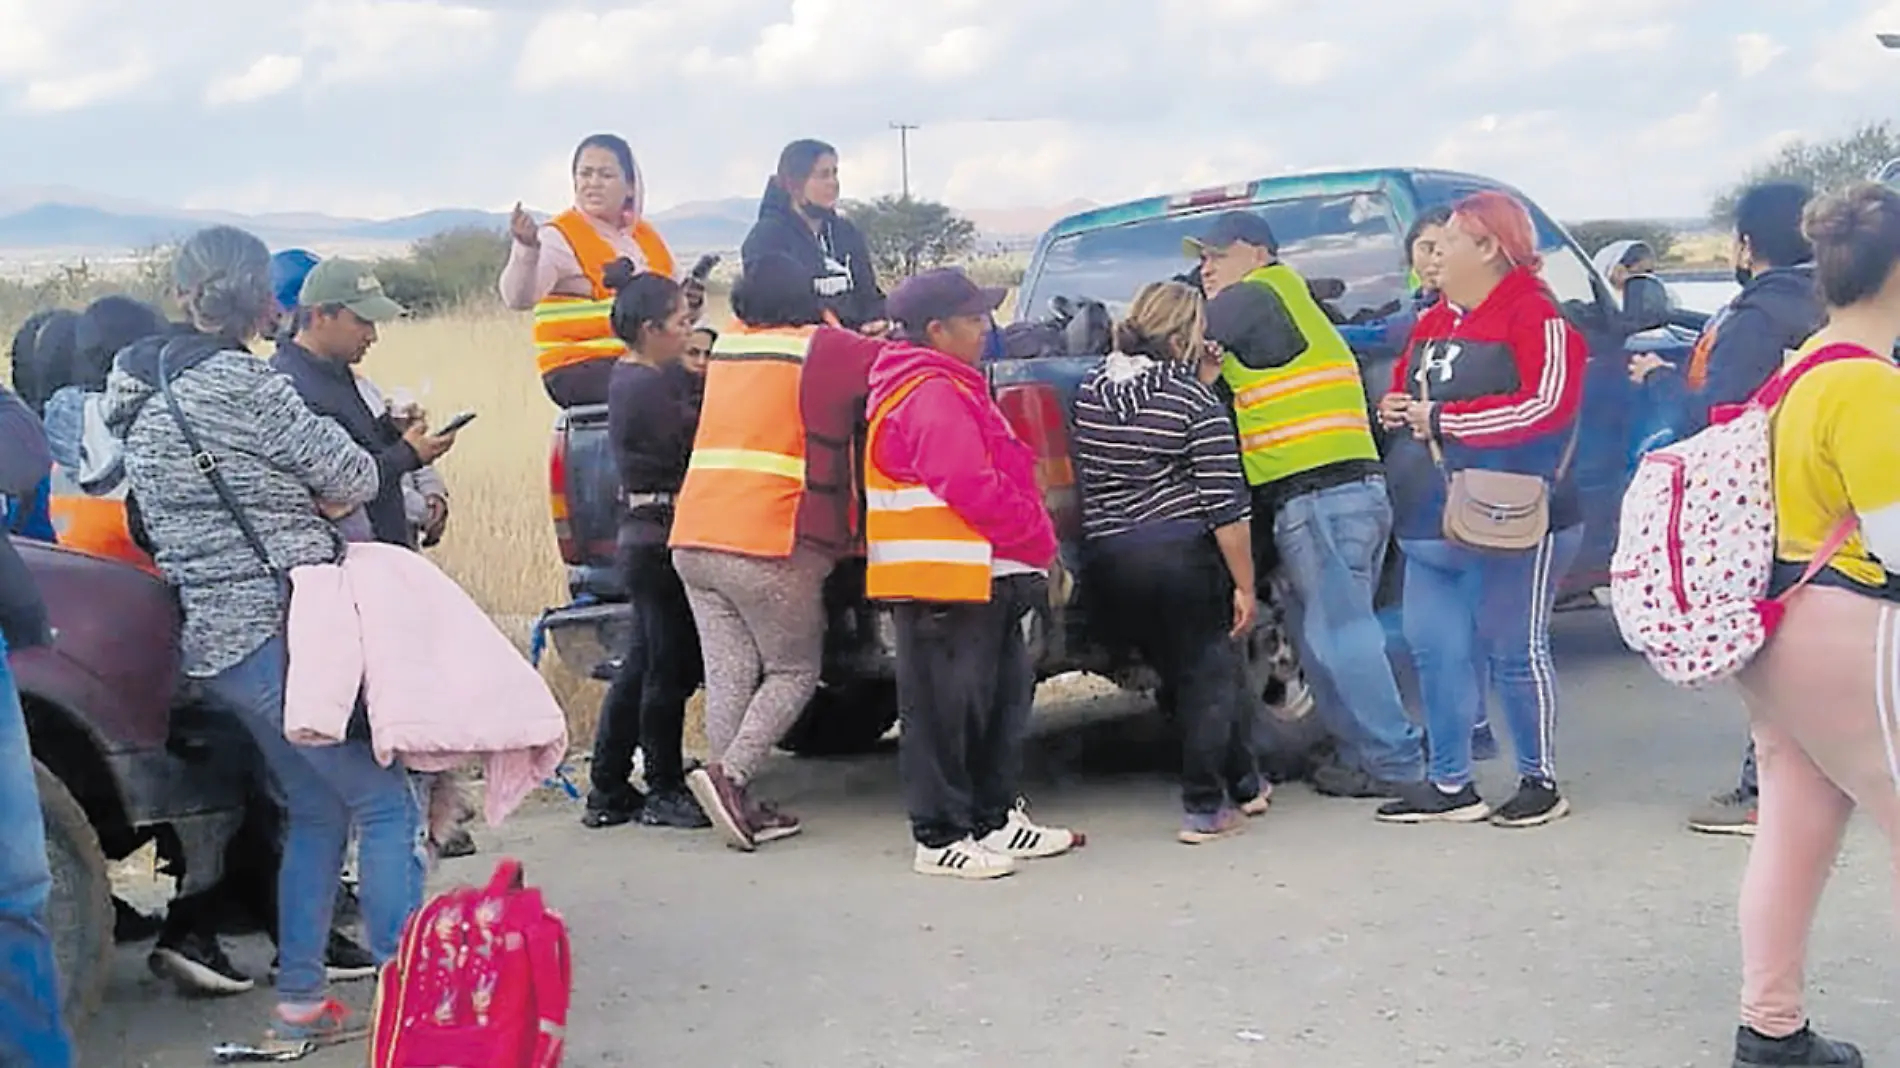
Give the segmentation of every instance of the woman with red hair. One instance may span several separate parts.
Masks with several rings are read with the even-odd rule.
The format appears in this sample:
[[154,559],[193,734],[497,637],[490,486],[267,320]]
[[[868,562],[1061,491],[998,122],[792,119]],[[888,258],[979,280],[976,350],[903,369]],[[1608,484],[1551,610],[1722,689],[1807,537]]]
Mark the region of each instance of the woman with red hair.
[[[1430,756],[1427,781],[1379,810],[1379,818],[1393,823],[1490,821],[1506,828],[1539,826],[1566,815],[1569,805],[1558,792],[1552,754],[1557,694],[1547,633],[1552,597],[1581,543],[1580,509],[1568,472],[1582,396],[1586,347],[1541,280],[1535,229],[1525,206],[1502,192],[1481,192],[1458,202],[1432,255],[1442,300],[1422,314],[1394,372],[1393,391],[1380,402],[1380,423],[1396,435],[1386,460],[1398,538],[1406,560],[1403,619],[1420,680]],[[1476,681],[1489,675],[1515,748],[1520,784],[1517,794],[1494,811],[1473,786],[1471,737],[1483,702]],[[1475,526],[1462,509],[1447,523],[1447,504],[1488,500],[1503,482],[1514,497],[1542,493],[1549,521],[1536,529],[1482,529],[1501,513],[1483,508]]]

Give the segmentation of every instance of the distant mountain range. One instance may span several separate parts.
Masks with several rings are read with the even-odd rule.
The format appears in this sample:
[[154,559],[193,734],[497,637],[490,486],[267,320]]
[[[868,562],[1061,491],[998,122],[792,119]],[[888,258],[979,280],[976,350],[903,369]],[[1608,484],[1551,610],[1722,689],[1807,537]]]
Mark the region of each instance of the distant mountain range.
[[[162,207],[123,199],[103,197],[68,188],[0,188],[0,252],[43,251],[117,253],[171,243],[203,226],[221,223],[243,226],[274,248],[306,246],[329,254],[352,249],[385,250],[459,227],[505,228],[507,214],[469,209],[441,209],[385,220],[338,217],[315,213],[278,213],[255,215]],[[756,198],[729,198],[683,204],[652,215],[670,244],[682,255],[736,250],[758,215]],[[1093,205],[1077,202],[1048,209],[1010,209],[966,212],[986,240],[1009,241],[1033,237],[1059,217]]]

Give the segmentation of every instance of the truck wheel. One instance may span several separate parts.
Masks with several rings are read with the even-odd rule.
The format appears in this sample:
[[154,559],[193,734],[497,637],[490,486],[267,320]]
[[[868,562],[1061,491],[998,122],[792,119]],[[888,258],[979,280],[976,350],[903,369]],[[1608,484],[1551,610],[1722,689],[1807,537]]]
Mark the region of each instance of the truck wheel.
[[1304,687],[1304,681],[1298,679],[1298,666],[1273,637],[1271,627],[1257,627],[1246,643],[1247,674],[1255,709],[1253,740],[1263,773],[1276,782],[1289,781],[1303,777],[1332,742],[1315,711],[1310,709],[1297,719],[1283,719],[1268,709],[1285,703],[1289,681]]
[[896,686],[894,680],[860,680],[834,684],[822,684],[798,720],[780,743],[780,747],[799,756],[820,757],[861,755],[873,751],[897,720]]
[[35,760],[36,785],[43,816],[52,886],[47,909],[47,926],[52,937],[60,979],[62,1005],[69,1023],[76,1023],[96,1012],[105,991],[113,943],[114,918],[107,864],[99,839],[83,809],[63,784],[46,766]]

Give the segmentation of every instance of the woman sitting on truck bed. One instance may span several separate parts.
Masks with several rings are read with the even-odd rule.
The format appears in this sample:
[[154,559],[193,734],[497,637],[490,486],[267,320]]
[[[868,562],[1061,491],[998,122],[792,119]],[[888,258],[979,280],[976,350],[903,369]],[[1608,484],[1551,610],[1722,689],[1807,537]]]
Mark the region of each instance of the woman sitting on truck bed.
[[574,207],[540,225],[517,203],[511,223],[512,249],[499,281],[501,299],[509,308],[534,311],[534,334],[540,374],[550,398],[563,407],[605,403],[615,360],[627,350],[609,323],[613,294],[603,275],[609,263],[625,258],[638,270],[674,277],[675,265],[671,250],[644,215],[644,181],[627,141],[615,135],[598,133],[583,140],[573,156]]

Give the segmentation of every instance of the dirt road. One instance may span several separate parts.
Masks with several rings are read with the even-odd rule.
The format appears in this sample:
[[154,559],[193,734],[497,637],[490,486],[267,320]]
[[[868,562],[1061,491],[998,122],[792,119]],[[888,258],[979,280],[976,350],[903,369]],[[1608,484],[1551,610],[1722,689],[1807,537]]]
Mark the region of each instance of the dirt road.
[[[1738,969],[1732,901],[1747,845],[1679,830],[1686,807],[1730,780],[1743,738],[1740,713],[1729,695],[1688,696],[1664,686],[1619,647],[1606,613],[1559,617],[1563,699],[1560,765],[1577,814],[1543,831],[1375,825],[1369,803],[1322,800],[1303,787],[1283,787],[1273,813],[1242,838],[1193,850],[1176,844],[1166,749],[1124,699],[1051,709],[1031,760],[1036,815],[1087,829],[1089,847],[992,885],[962,885],[912,876],[890,755],[846,763],[780,762],[764,786],[805,818],[807,834],[751,857],[729,853],[710,837],[635,829],[584,832],[569,811],[539,811],[481,839],[485,856],[449,864],[445,879],[479,879],[499,852],[518,854],[571,923],[579,962],[569,1064],[757,1068],[881,1068],[985,1065],[1363,1068],[1376,1065],[1662,1068],[1727,1065]],[[1872,1064],[1900,1063],[1889,871],[1869,828],[1855,829],[1814,944],[1814,1016],[1827,1027],[1863,1042]],[[105,1011],[86,1028],[87,1066],[200,1066],[212,1042],[253,1031],[268,1007],[268,992],[217,1003],[184,1002],[145,975],[141,951],[125,950]],[[262,975],[271,950],[257,939],[241,944],[238,959]],[[304,1061],[315,1068],[362,1064],[361,1047]],[[1510,786],[1509,766],[1488,765],[1485,785],[1500,799]]]

